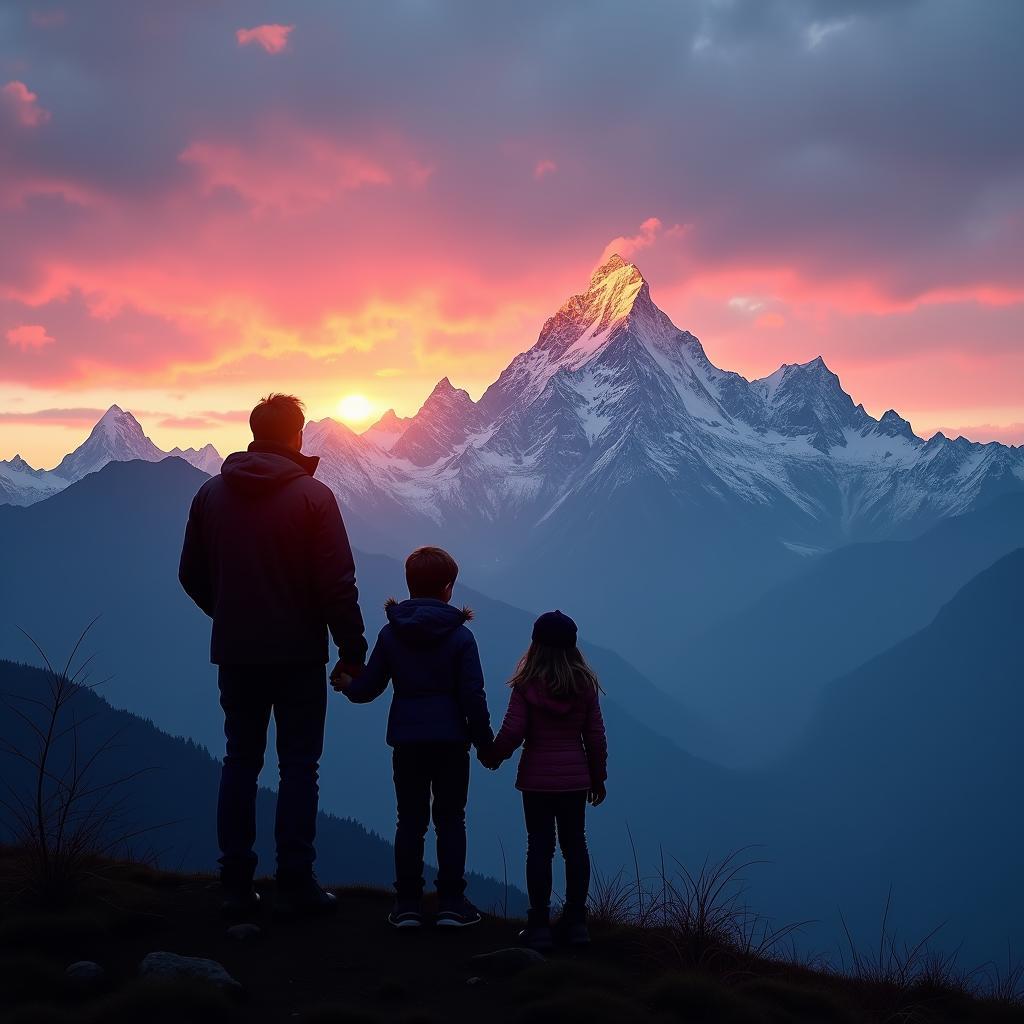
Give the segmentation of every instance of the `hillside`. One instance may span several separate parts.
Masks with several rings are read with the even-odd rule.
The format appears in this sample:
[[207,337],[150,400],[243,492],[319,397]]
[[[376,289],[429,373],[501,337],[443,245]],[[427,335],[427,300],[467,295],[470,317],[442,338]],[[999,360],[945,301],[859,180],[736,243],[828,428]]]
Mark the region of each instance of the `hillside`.
[[[960,947],[968,959],[998,956],[991,938],[998,934],[1014,950],[1024,947],[1024,882],[1019,871],[1024,822],[1016,807],[1024,760],[1019,728],[1024,715],[1024,649],[1020,641],[1020,624],[1024,619],[1024,547],[1006,555],[959,590],[927,627],[833,683],[796,749],[767,776],[766,784],[788,798],[773,808],[777,838],[774,850],[780,888],[799,887],[803,903],[790,914],[835,903],[855,864],[858,878],[857,895],[840,906],[860,931],[875,929],[889,886],[903,931],[920,935],[945,922],[939,941],[948,949]],[[798,850],[805,867],[794,871]]]
[[[261,933],[244,942],[229,938],[217,912],[217,891],[208,878],[154,872],[134,865],[98,864],[92,885],[77,905],[45,915],[8,902],[17,862],[13,851],[0,849],[0,891],[6,898],[0,929],[0,1011],[6,1024],[228,1024],[244,1021],[256,1024],[376,1024],[388,1021],[422,1024],[492,1021],[496,1024],[623,1024],[884,1024],[901,1019],[923,1024],[1019,1024],[1024,1018],[1020,1005],[973,997],[956,976],[914,971],[904,982],[876,981],[794,966],[711,944],[698,964],[686,950],[693,933],[671,927],[644,928],[611,922],[593,924],[595,943],[585,954],[556,950],[547,961],[509,975],[499,970],[507,953],[488,964],[471,958],[509,948],[520,924],[497,917],[455,934],[395,932],[384,921],[390,897],[374,890],[341,888],[336,919],[277,925],[266,914],[256,918]],[[136,980],[138,964],[155,950],[214,959],[244,988],[238,997],[222,994],[208,984]],[[107,972],[97,989],[74,985],[63,973],[68,963],[93,960]]]
[[712,734],[695,738],[694,751],[738,765],[753,765],[784,753],[810,721],[828,684],[929,624],[942,606],[969,580],[1004,555],[1024,544],[1024,495],[1006,495],[981,508],[944,521],[915,539],[851,545],[820,556],[807,570],[734,613],[689,643],[680,643],[675,660],[680,667],[674,693],[717,726]]
[[[147,720],[111,707],[92,690],[81,688],[66,709],[63,722],[78,721],[79,750],[86,756],[111,737],[117,737],[114,746],[97,761],[91,778],[94,785],[133,775],[137,776],[115,793],[125,812],[109,831],[111,836],[139,832],[118,853],[130,852],[140,858],[155,857],[162,865],[188,871],[209,871],[215,866],[217,855],[215,823],[220,764],[192,741],[166,735]],[[353,820],[321,813],[318,822],[318,871],[339,883],[390,886],[393,876],[393,846]],[[30,726],[16,712],[28,712],[38,724],[40,710],[27,702],[46,698],[50,677],[40,669],[0,660],[0,746],[24,752],[34,749]],[[261,787],[257,803],[259,873],[274,873],[273,825],[276,793]],[[31,767],[5,749],[0,750],[0,767],[7,799],[12,791],[30,794],[34,781]],[[507,901],[514,907],[522,906],[523,895],[477,875],[470,879],[470,890],[484,907]],[[54,750],[56,766],[69,764],[71,735]],[[0,838],[10,842],[11,814],[0,805]]]

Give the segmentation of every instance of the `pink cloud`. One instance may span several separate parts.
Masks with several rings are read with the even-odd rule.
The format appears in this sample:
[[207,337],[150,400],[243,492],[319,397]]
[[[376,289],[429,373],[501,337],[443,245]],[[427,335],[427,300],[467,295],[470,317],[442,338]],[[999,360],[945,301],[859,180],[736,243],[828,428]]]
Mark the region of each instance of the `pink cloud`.
[[536,164],[533,171],[533,176],[535,180],[540,180],[547,176],[556,172],[558,168],[556,162],[550,159],[541,159]]
[[232,189],[255,206],[297,211],[329,203],[345,192],[370,185],[389,185],[398,175],[414,186],[425,184],[432,170],[425,165],[409,158],[379,158],[365,150],[343,144],[327,137],[303,132],[286,125],[270,126],[255,139],[244,143],[198,140],[191,143],[179,156],[180,161],[195,168],[203,191],[207,195],[220,188]]
[[638,232],[631,236],[620,236],[607,243],[601,258],[601,263],[615,253],[628,260],[636,253],[654,244],[663,226],[661,220],[656,217],[650,217],[642,222]]
[[264,24],[255,27],[238,29],[236,33],[236,39],[239,46],[258,45],[264,49],[267,53],[276,54],[281,52],[287,48],[290,35],[295,25],[269,24]]
[[54,343],[55,339],[47,334],[46,329],[40,325],[30,325],[26,324],[11,329],[6,332],[6,336],[9,346],[20,348],[22,352],[39,349],[47,345]]
[[27,127],[35,127],[45,123],[51,119],[51,113],[38,104],[38,95],[31,91],[22,81],[12,80],[3,86],[0,90],[0,97],[5,105],[13,114],[18,123]]
[[90,427],[103,415],[104,410],[97,408],[51,408],[22,412],[14,412],[0,411],[0,423],[20,423],[53,426]]

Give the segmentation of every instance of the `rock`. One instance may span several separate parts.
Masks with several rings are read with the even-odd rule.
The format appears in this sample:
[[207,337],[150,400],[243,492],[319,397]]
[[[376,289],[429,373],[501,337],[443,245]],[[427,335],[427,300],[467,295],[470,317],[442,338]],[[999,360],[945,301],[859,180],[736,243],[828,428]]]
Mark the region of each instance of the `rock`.
[[259,926],[251,923],[240,923],[227,928],[225,933],[227,937],[241,942],[246,941],[252,941],[262,936],[262,931]]
[[65,975],[71,984],[78,990],[86,991],[98,988],[104,983],[106,974],[103,967],[97,963],[90,961],[79,961],[69,965],[65,971]]
[[209,959],[184,956],[164,951],[156,951],[148,954],[139,965],[139,975],[144,978],[167,979],[190,979],[207,981],[225,990],[239,995],[242,991],[242,987],[226,970],[220,963]]
[[512,947],[501,949],[489,953],[472,956],[471,961],[484,973],[499,976],[509,976],[539,965],[546,963],[546,958],[535,950],[523,947]]

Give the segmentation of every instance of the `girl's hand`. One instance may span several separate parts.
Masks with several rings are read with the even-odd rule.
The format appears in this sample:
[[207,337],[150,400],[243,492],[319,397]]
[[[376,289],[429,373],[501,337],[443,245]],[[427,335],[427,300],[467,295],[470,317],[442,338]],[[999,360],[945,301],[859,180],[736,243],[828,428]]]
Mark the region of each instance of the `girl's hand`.
[[594,808],[603,803],[606,797],[606,788],[605,783],[601,782],[593,785],[588,794],[588,801]]

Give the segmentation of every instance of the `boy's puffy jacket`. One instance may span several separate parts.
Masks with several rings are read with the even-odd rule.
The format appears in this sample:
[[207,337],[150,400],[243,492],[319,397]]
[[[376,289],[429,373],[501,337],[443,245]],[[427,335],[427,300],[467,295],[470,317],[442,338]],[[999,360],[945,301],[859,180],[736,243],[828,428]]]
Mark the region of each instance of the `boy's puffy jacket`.
[[388,623],[381,630],[365,668],[345,693],[355,703],[367,703],[381,695],[391,680],[394,690],[386,738],[389,745],[424,742],[470,742],[479,749],[487,749],[493,737],[477,645],[472,632],[464,625],[472,613],[439,600],[418,598],[386,604]]
[[607,742],[598,694],[594,692],[566,698],[556,698],[549,694],[545,685],[537,680],[513,689],[505,717],[492,749],[494,757],[503,760],[509,757],[521,743],[524,747],[519,764],[516,783],[518,789],[528,791],[571,791],[588,790],[607,778]]

